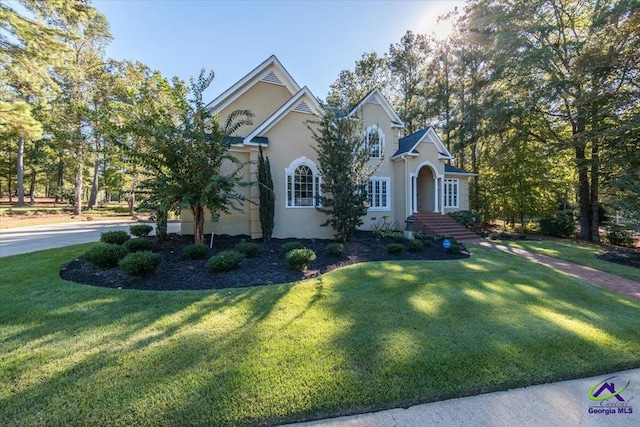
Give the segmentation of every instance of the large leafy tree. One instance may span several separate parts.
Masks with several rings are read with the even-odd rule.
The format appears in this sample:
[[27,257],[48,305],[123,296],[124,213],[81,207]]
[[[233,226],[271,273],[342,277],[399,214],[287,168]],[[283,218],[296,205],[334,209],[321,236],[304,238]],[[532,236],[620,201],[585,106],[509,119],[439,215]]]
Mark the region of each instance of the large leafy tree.
[[[148,108],[137,127],[137,132],[149,136],[145,152],[136,154],[150,170],[150,175],[142,184],[147,193],[147,199],[164,215],[170,209],[176,207],[188,208],[194,217],[194,237],[196,245],[204,243],[205,208],[209,211],[213,219],[220,215],[240,206],[245,198],[237,191],[240,186],[248,184],[243,182],[240,173],[243,166],[229,151],[230,138],[240,127],[250,123],[252,114],[245,110],[238,110],[229,115],[225,123],[220,125],[217,116],[213,116],[203,101],[203,93],[214,79],[214,73],[202,71],[197,79],[192,79],[189,87],[175,77],[171,84],[158,74],[154,75],[153,90],[145,90],[142,108]],[[149,98],[155,96],[154,92],[159,94],[165,102],[161,104],[150,102]],[[229,173],[224,172],[229,165],[234,165]]]
[[330,217],[322,226],[331,226],[335,231],[337,240],[343,242],[349,241],[357,229],[363,222],[361,218],[367,213],[367,187],[371,176],[377,166],[370,163],[370,152],[364,144],[362,120],[356,116],[344,116],[328,105],[322,105],[319,119],[310,123],[309,128],[317,145],[316,149],[322,177],[320,205],[317,209]]
[[572,150],[578,179],[577,187],[580,222],[580,237],[587,240],[599,240],[599,220],[600,188],[602,183],[603,149],[612,147],[608,142],[619,126],[615,121],[638,100],[626,96],[628,89],[636,84],[638,73],[637,23],[640,6],[639,2],[627,0],[607,1],[554,0],[548,1],[516,2],[479,0],[471,3],[468,29],[483,43],[503,91],[515,94],[527,89],[537,98],[531,109],[554,135],[548,142],[558,150]]

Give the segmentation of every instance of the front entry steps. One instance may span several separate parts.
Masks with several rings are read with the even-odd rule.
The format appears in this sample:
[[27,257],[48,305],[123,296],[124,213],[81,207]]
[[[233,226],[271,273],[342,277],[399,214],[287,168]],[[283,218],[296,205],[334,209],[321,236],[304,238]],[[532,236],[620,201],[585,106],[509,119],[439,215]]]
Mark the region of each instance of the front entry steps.
[[475,233],[458,223],[449,216],[436,213],[418,212],[409,217],[415,221],[413,227],[414,231],[418,231],[441,236],[450,236],[459,241],[477,240],[480,237]]

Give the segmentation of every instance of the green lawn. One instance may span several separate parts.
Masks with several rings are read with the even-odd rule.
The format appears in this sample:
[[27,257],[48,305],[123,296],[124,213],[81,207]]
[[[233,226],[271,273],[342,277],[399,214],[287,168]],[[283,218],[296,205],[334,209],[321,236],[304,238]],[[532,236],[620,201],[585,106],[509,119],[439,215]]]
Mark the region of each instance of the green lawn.
[[599,270],[624,277],[628,279],[640,282],[640,269],[597,259],[596,256],[608,251],[608,249],[597,245],[567,241],[552,240],[534,241],[524,240],[518,241],[504,241],[498,242],[515,248],[519,248],[583,265]]
[[272,424],[389,408],[507,388],[640,367],[640,303],[578,281],[510,254],[474,246],[471,259],[445,262],[379,262],[340,269],[317,279],[292,284],[216,291],[150,292],[96,288],[61,281],[56,273],[60,265],[84,252],[89,245],[0,259],[0,425],[239,425]]

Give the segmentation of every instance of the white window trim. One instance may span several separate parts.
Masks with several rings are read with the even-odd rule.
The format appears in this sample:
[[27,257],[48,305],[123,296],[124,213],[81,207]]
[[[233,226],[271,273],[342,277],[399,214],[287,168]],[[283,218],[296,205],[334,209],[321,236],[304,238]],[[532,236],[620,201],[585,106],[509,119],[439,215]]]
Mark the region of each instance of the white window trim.
[[[320,205],[317,198],[321,193],[321,176],[315,163],[311,160],[303,156],[292,161],[287,169],[285,168],[284,184],[285,196],[285,208],[292,209],[314,209]],[[288,182],[290,177],[293,182],[295,172],[298,167],[303,165],[309,167],[313,174],[313,194],[314,192],[313,203],[311,206],[295,206],[293,202],[293,195],[289,193]],[[295,193],[295,183],[291,190]],[[292,202],[290,206],[290,201]]]
[[[379,211],[391,211],[391,181],[390,177],[382,177],[372,176],[369,182],[379,181],[386,183],[386,195],[385,202],[386,206],[380,207],[369,206],[367,210],[370,212]],[[367,192],[368,190],[368,184],[367,186]]]
[[[452,178],[445,178],[443,181],[443,199],[444,197],[443,206],[445,208],[459,208],[460,194],[460,180]],[[453,185],[451,184],[455,184],[455,204],[450,204],[451,197],[450,190]]]
[[366,150],[370,152],[369,145],[369,134],[373,132],[377,132],[380,144],[379,156],[371,156],[370,159],[383,159],[384,157],[385,139],[385,135],[381,130],[378,125],[371,125],[366,129],[364,137]]

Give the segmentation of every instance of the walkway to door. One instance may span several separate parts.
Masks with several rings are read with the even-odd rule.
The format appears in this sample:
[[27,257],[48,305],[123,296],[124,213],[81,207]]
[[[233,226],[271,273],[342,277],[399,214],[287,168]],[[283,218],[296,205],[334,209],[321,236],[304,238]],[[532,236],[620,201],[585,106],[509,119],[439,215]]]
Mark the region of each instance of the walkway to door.
[[540,254],[535,253],[521,249],[498,244],[487,240],[481,240],[478,244],[484,247],[492,248],[523,257],[529,260],[546,266],[582,280],[596,286],[610,290],[636,300],[640,301],[640,283],[618,276],[588,267]]

